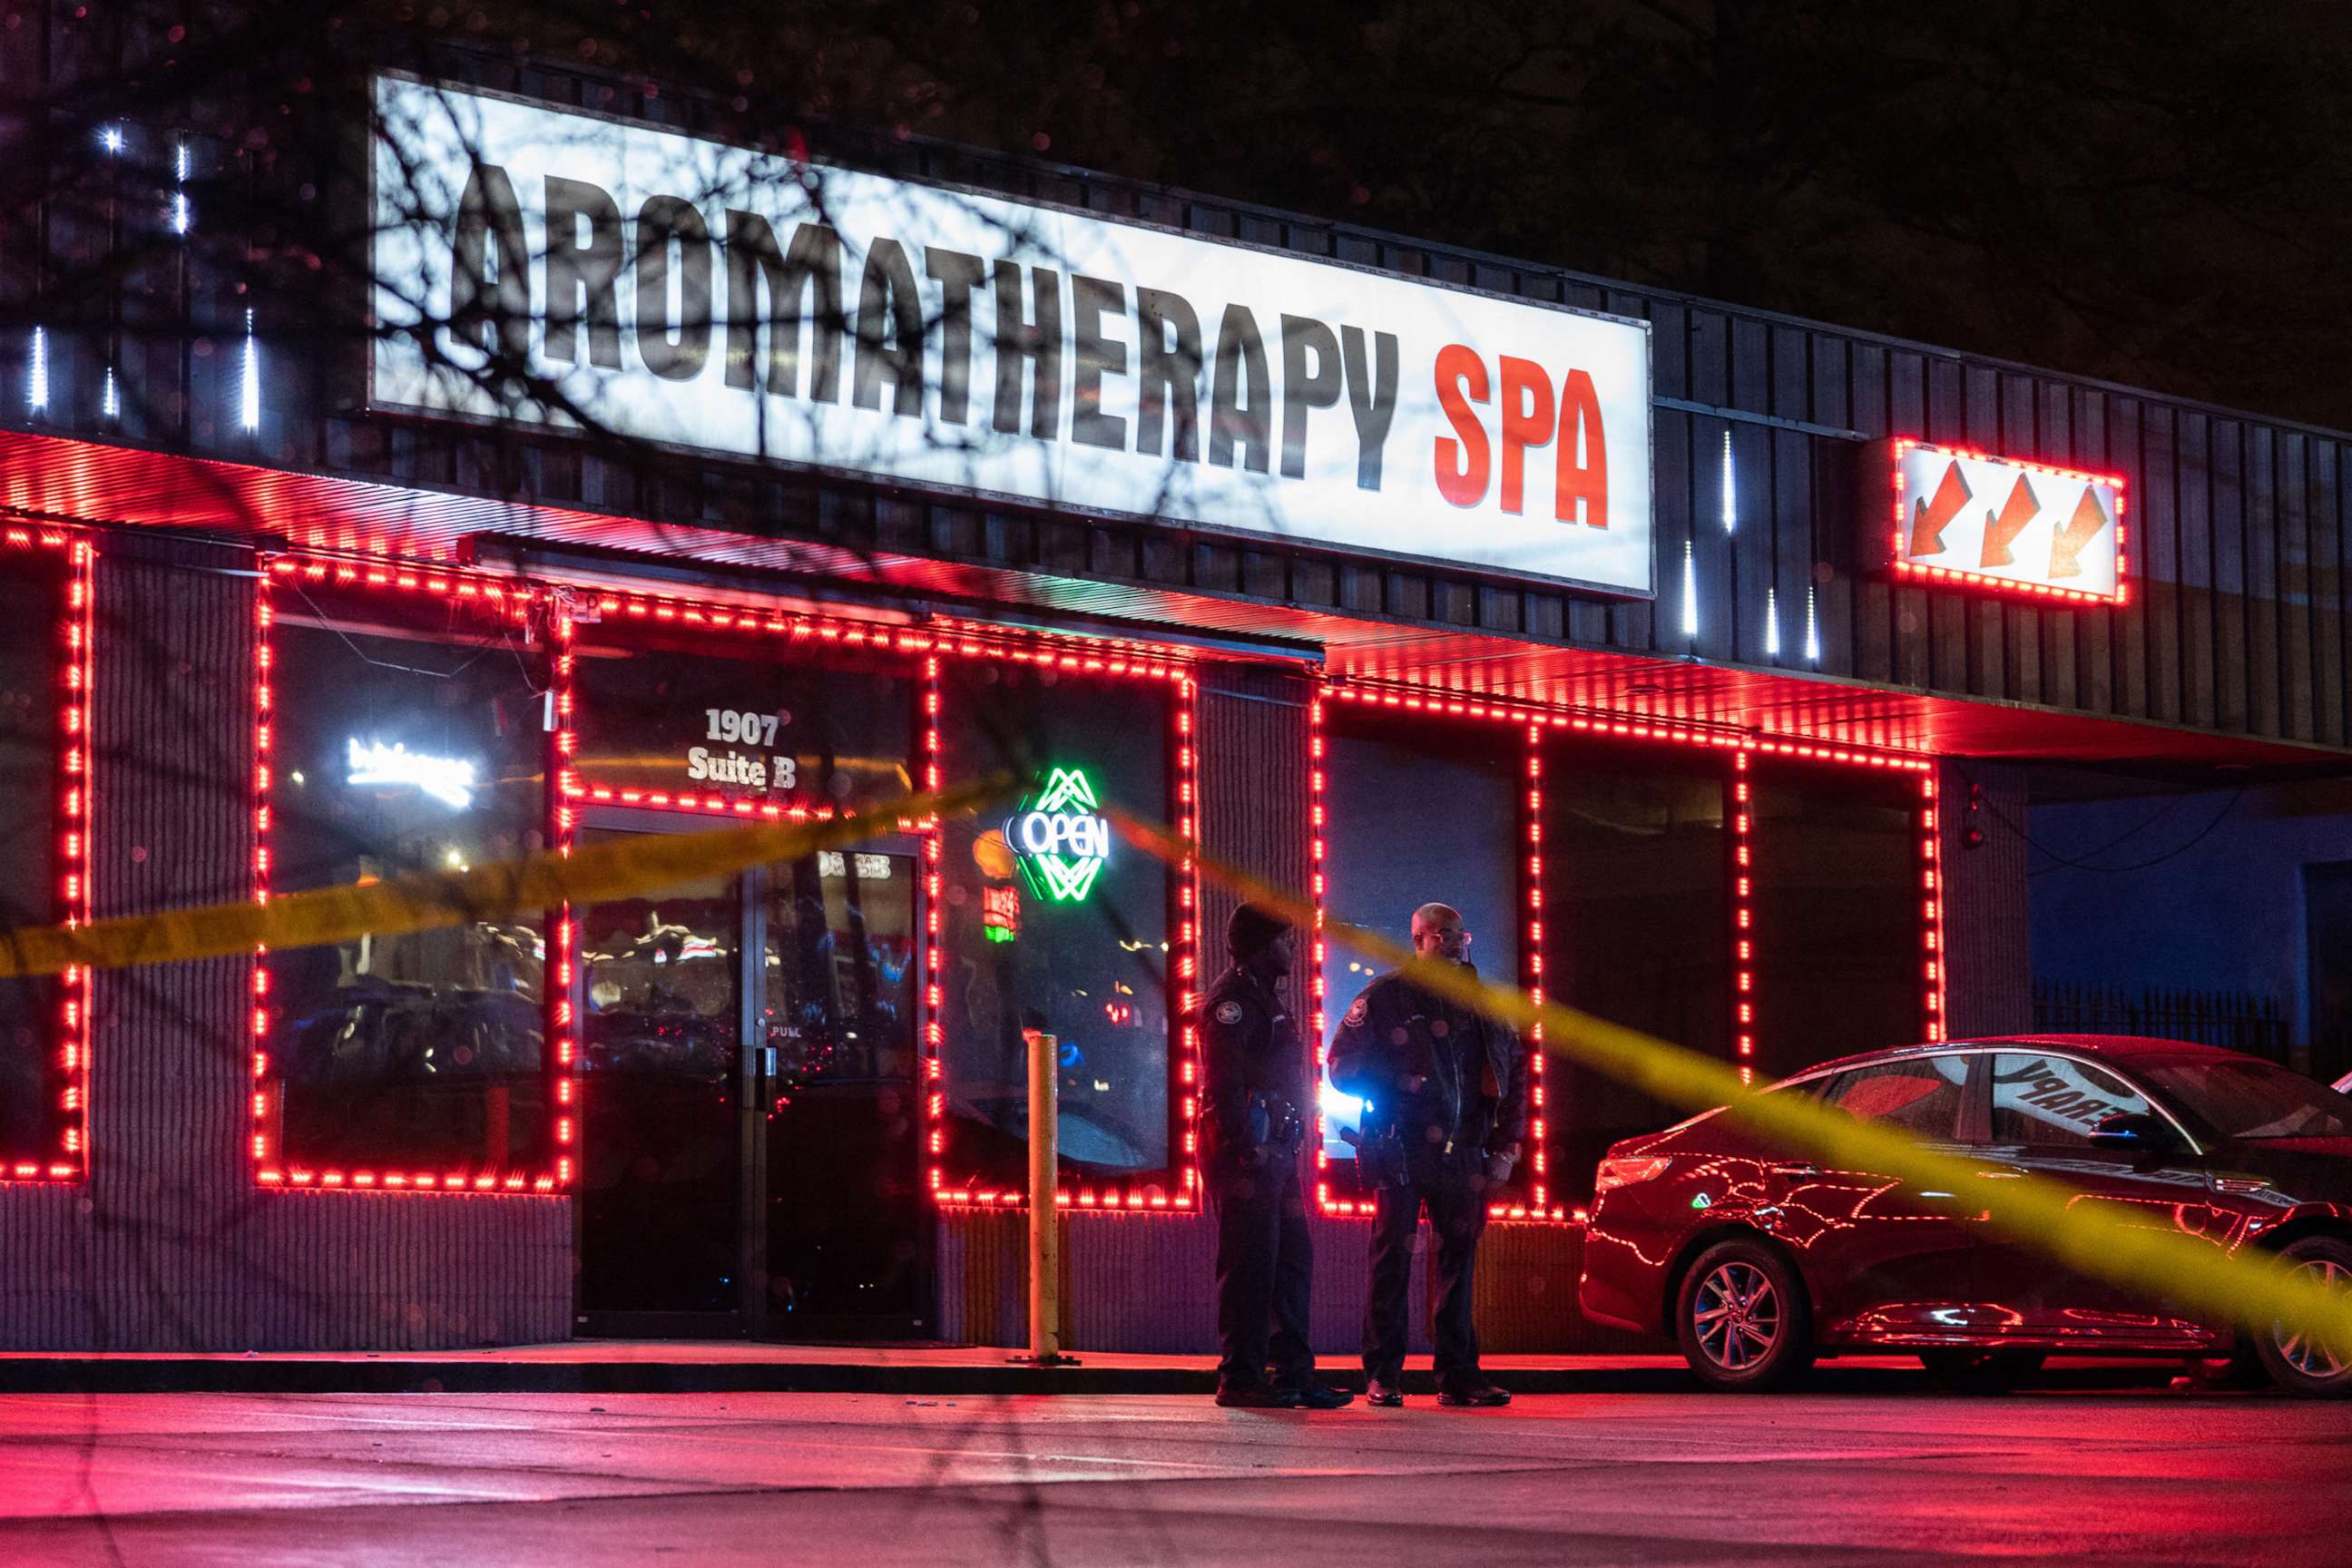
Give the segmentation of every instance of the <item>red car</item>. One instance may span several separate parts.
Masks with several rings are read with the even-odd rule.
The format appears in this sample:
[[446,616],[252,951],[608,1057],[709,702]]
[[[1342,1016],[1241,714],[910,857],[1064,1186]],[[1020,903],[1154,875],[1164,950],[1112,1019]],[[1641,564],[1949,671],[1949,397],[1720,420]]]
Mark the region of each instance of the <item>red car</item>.
[[[1869,1173],[1835,1170],[1770,1148],[1711,1111],[1658,1133],[1618,1142],[1599,1164],[1580,1284],[1582,1311],[1597,1322],[1675,1337],[1697,1377],[1717,1389],[1760,1389],[1786,1383],[1821,1354],[1902,1349],[1950,1380],[1994,1386],[2035,1370],[2048,1353],[2178,1354],[2217,1380],[2270,1378],[2295,1394],[2352,1394],[2352,1352],[2277,1331],[2242,1334],[2150,1295],[2077,1274],[1982,1223],[1983,1201],[1970,1193],[1926,1190]],[[1899,1047],[1827,1063],[1775,1086],[1894,1126],[1970,1164],[1986,1184],[2032,1174],[2147,1210],[2224,1248],[2259,1247],[2283,1254],[2310,1277],[2352,1289],[2352,1099],[2260,1058],[2189,1043],[2115,1037],[2038,1036]]]

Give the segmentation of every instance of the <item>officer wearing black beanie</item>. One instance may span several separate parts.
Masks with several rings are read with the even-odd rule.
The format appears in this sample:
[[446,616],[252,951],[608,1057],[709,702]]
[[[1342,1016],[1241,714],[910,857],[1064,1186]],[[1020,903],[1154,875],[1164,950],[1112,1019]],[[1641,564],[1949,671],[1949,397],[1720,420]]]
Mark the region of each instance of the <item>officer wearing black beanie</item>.
[[1311,1118],[1306,1053],[1277,985],[1294,962],[1294,931],[1287,919],[1258,906],[1243,904],[1234,910],[1226,928],[1232,963],[1203,998],[1201,1027],[1204,1058],[1204,1163],[1209,1198],[1217,1216],[1217,1319],[1222,1348],[1217,1404],[1247,1408],[1338,1408],[1353,1396],[1323,1385],[1315,1376],[1309,1334],[1312,1247],[1298,1167],[1305,1130]]

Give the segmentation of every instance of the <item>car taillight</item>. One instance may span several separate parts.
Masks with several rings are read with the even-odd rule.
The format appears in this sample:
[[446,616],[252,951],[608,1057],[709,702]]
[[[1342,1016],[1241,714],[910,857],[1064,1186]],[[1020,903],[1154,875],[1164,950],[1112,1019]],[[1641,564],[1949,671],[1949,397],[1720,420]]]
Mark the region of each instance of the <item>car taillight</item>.
[[1669,1157],[1628,1157],[1603,1159],[1596,1169],[1595,1195],[1613,1189],[1653,1180],[1664,1173],[1672,1163]]

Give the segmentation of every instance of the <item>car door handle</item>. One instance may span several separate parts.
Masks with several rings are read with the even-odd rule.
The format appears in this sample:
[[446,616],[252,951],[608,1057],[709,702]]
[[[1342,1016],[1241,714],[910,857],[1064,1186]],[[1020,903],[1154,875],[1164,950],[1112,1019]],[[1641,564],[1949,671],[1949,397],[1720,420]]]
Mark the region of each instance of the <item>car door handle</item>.
[[1796,1178],[1821,1175],[1821,1168],[1816,1164],[1800,1162],[1774,1163],[1769,1167],[1771,1173],[1780,1176]]

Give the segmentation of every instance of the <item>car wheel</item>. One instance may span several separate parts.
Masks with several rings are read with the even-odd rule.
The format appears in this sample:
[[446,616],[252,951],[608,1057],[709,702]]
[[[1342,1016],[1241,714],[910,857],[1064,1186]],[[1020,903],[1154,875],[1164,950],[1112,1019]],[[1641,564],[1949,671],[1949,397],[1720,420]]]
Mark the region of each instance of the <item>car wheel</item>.
[[1813,1358],[1809,1301],[1798,1272],[1774,1248],[1757,1241],[1733,1238],[1708,1248],[1689,1267],[1677,1294],[1676,1330],[1681,1348],[1694,1373],[1708,1387],[1727,1391],[1758,1391],[1782,1386],[1811,1365]]
[[1938,1348],[1919,1352],[1919,1358],[1932,1383],[1942,1389],[1976,1394],[1993,1394],[2010,1391],[2031,1380],[2043,1367],[2046,1352],[2021,1349],[1989,1349]]
[[[2342,1397],[2352,1394],[2352,1346],[2327,1343],[2294,1333],[2275,1322],[2257,1337],[2257,1348],[2263,1366],[2273,1382],[2290,1393],[2310,1397]],[[2305,1237],[2286,1246],[2282,1256],[2297,1276],[2352,1298],[2352,1244],[2329,1237]]]

